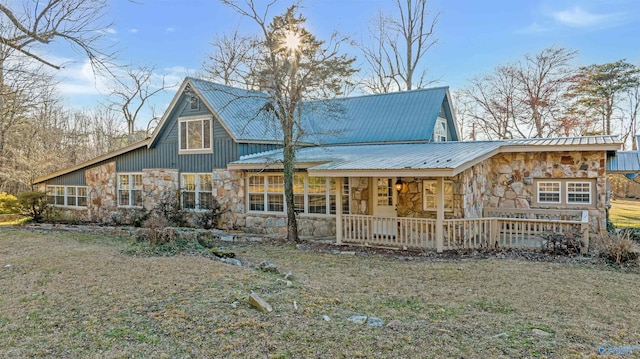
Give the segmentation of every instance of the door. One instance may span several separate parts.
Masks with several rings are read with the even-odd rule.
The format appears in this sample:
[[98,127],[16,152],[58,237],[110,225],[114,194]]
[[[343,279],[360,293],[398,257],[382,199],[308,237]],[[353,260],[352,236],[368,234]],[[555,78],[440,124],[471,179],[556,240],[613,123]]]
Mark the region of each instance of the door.
[[373,225],[373,230],[375,235],[382,235],[395,236],[397,233],[397,195],[395,189],[395,178],[374,178],[374,200],[373,213],[375,217]]

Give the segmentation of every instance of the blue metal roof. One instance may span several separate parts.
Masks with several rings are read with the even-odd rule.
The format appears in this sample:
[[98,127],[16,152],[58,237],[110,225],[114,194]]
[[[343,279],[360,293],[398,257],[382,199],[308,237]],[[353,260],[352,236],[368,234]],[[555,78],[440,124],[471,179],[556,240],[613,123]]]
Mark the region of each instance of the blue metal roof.
[[615,155],[608,158],[607,161],[606,168],[607,172],[632,173],[640,172],[640,151],[618,151]]
[[[301,123],[305,133],[301,140],[308,143],[323,144],[377,143],[388,142],[427,141],[431,139],[434,126],[447,92],[447,86],[437,88],[416,90],[394,93],[304,102],[301,106]],[[263,92],[244,90],[222,85],[199,79],[189,78],[193,86],[220,118],[237,141],[262,141],[266,140],[279,141],[282,137],[272,118],[264,109],[269,100],[269,95]]]

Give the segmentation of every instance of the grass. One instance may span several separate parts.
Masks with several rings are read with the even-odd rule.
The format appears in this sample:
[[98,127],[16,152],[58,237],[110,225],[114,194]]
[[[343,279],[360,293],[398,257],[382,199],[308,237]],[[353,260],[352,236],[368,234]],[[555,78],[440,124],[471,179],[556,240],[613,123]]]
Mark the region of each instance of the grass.
[[[451,260],[424,259],[402,260],[375,254],[342,255],[301,250],[292,245],[250,244],[225,246],[247,265],[239,268],[198,256],[145,257],[131,255],[129,240],[105,237],[64,233],[40,233],[0,229],[0,358],[46,357],[82,358],[87,357],[133,357],[178,358],[202,357],[275,358],[433,358],[600,357],[596,352],[601,345],[640,345],[639,273],[590,264],[548,263],[493,259]],[[281,275],[263,272],[253,267],[264,260],[280,265],[281,271],[293,273],[292,285],[287,285]],[[393,325],[377,328],[346,321],[352,315],[376,316]],[[249,293],[256,292],[273,305],[274,312],[265,314],[248,305]],[[550,336],[533,336],[534,327],[546,331]],[[332,321],[322,320],[326,314]]]
[[640,200],[616,199],[611,201],[610,219],[617,228],[640,228]]

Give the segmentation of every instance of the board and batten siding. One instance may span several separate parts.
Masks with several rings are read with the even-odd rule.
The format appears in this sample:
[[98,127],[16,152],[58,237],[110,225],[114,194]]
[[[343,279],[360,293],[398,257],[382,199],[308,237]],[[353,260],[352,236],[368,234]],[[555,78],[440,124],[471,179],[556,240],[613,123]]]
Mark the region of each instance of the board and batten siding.
[[213,120],[213,153],[205,154],[179,154],[179,127],[178,122],[180,117],[195,116],[211,116],[210,111],[201,103],[200,109],[192,110],[187,97],[182,95],[170,117],[165,122],[163,127],[158,135],[158,140],[152,148],[143,147],[105,160],[87,167],[79,169],[75,171],[46,181],[47,185],[86,186],[85,170],[102,165],[109,162],[116,161],[116,172],[140,172],[144,169],[164,168],[169,169],[176,169],[182,172],[210,172],[215,169],[225,169],[228,163],[237,160],[241,156],[273,150],[282,147],[275,144],[247,143],[236,143],[214,115]]

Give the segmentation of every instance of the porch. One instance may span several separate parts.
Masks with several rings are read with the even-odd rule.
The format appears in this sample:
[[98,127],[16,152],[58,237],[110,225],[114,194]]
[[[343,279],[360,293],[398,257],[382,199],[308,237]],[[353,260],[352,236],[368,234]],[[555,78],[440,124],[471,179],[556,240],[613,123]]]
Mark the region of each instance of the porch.
[[546,243],[544,236],[551,233],[578,233],[582,241],[582,252],[586,254],[589,244],[589,227],[588,210],[544,210],[522,209],[501,209],[491,208],[484,210],[484,217],[472,219],[431,219],[337,214],[336,240],[339,245],[343,243],[411,249],[434,249],[439,252],[446,250],[492,248],[506,248],[539,249],[544,247]]

